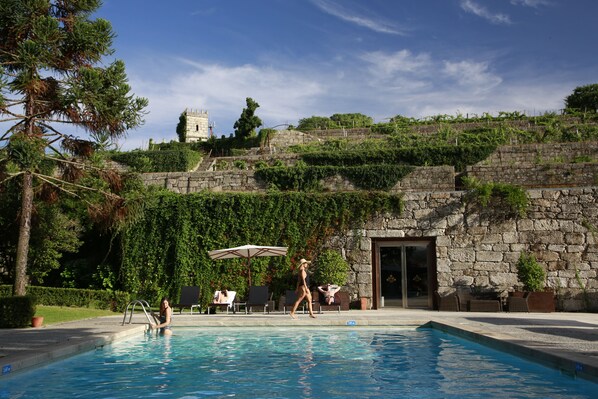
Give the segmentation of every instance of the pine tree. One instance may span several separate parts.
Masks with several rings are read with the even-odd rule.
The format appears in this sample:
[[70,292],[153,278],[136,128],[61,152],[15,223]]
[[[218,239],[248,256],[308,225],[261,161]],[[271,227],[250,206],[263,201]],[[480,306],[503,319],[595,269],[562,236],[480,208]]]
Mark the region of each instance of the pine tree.
[[[16,253],[13,295],[26,294],[28,256],[34,195],[47,188],[72,192],[85,186],[82,179],[90,165],[84,159],[92,157],[95,148],[94,142],[78,138],[64,132],[66,126],[76,126],[89,133],[91,138],[101,136],[114,139],[124,136],[127,131],[142,124],[143,109],[147,106],[147,100],[131,95],[123,61],[116,60],[105,66],[102,61],[114,52],[111,47],[114,36],[110,23],[103,19],[91,19],[92,15],[101,5],[101,0],[0,0],[0,117],[6,130],[0,137],[0,182],[17,178],[21,179],[21,196],[19,236]],[[45,175],[43,165],[49,160],[60,167],[61,177],[54,172]],[[118,185],[113,173],[101,172],[102,176],[108,180],[107,187]],[[96,192],[100,190],[89,187]]]

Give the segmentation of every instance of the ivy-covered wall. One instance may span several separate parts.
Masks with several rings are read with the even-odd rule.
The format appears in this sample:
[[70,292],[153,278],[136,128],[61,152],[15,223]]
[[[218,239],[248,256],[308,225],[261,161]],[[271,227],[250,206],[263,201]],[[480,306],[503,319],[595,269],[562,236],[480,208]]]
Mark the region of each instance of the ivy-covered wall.
[[362,192],[324,194],[291,192],[285,193],[274,192],[266,194],[227,194],[204,193],[185,195],[162,193],[149,200],[144,215],[121,234],[122,261],[120,276],[123,289],[145,299],[156,301],[161,295],[169,295],[176,303],[182,286],[195,285],[200,287],[203,302],[208,303],[215,289],[226,287],[243,296],[247,290],[247,261],[238,259],[210,260],[207,251],[247,244],[285,246],[289,248],[287,257],[255,258],[251,261],[252,284],[266,284],[276,296],[295,286],[294,267],[300,258],[315,258],[331,236],[362,227],[366,220],[381,212],[400,213],[402,197],[384,193]]

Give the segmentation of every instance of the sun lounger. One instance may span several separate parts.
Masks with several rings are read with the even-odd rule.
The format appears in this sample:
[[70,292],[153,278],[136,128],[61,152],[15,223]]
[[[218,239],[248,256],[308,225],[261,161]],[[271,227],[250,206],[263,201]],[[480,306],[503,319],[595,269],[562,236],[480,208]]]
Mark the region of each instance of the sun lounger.
[[339,314],[341,310],[349,310],[350,301],[349,294],[342,291],[336,292],[334,296],[335,300],[332,304],[327,304],[325,301],[325,297],[317,291],[312,292],[313,305],[313,309],[315,312],[322,313],[322,311],[330,310],[339,312]]
[[[227,298],[227,302],[219,303],[215,303],[217,302],[212,303],[207,306],[208,310],[208,314],[210,313],[210,309],[211,307],[215,308],[219,308],[221,310],[226,310],[227,314],[229,313],[229,310],[234,312],[235,310],[233,304],[234,306],[234,302],[236,295],[236,291],[229,291],[231,290],[227,291],[228,295]],[[215,299],[219,298],[221,290],[217,290],[214,294]]]
[[[283,307],[283,313],[286,314],[288,310],[290,312],[292,309],[297,299],[297,295],[296,291],[292,290],[287,290],[285,293],[285,301]],[[298,306],[301,307],[302,311],[305,312],[305,307],[303,303],[302,303]]]
[[245,313],[251,312],[254,307],[259,307],[264,309],[264,313],[269,313],[269,291],[267,286],[251,286],[249,290],[248,298],[246,302],[235,303],[236,308],[245,307]]
[[179,307],[179,313],[182,314],[182,310],[187,307],[190,308],[190,313],[193,314],[193,309],[196,308],[199,314],[200,310],[199,299],[200,292],[200,288],[196,286],[184,286],[181,290],[180,301],[176,304],[172,305],[173,308]]
[[445,296],[441,296],[436,290],[434,294],[437,304],[438,310],[441,311],[459,311],[459,299],[457,295],[453,293]]
[[528,302],[529,292],[526,292],[522,297],[518,297],[510,295],[507,299],[508,311],[511,312],[529,312],[529,307]]

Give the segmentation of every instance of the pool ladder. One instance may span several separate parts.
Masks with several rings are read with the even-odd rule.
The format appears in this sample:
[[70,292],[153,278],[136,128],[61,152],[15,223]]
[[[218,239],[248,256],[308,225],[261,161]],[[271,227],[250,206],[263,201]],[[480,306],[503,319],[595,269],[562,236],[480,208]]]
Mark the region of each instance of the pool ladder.
[[149,323],[151,324],[153,323],[148,312],[148,310],[151,314],[151,308],[147,301],[143,300],[134,300],[129,302],[123,316],[123,320],[122,325],[126,323],[127,312],[131,311],[130,312],[128,324],[131,324],[133,314],[135,310],[135,305],[140,305]]

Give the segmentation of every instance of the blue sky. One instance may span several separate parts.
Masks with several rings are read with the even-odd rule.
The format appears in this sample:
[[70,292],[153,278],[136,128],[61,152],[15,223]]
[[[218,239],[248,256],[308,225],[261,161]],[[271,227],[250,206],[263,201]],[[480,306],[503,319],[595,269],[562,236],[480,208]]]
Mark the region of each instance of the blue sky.
[[562,109],[564,99],[576,86],[597,83],[598,0],[250,0],[104,0],[104,4],[95,16],[109,19],[117,36],[114,42],[115,57],[124,60],[133,92],[150,100],[145,125],[131,132],[119,142],[123,149],[145,148],[150,138],[158,142],[176,140],[175,127],[184,108],[208,110],[218,137],[231,134],[248,96],[260,104],[257,113],[266,128],[286,123],[296,125],[300,118],[358,112],[371,116],[377,123],[398,114],[410,117],[422,117],[440,114],[496,114],[500,111],[521,111],[530,115]]

